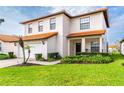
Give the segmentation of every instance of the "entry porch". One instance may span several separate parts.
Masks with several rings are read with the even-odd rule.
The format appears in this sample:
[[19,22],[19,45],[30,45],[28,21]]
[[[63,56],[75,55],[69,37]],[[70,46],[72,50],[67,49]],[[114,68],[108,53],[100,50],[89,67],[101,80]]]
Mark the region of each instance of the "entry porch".
[[107,51],[106,47],[107,49],[104,38],[101,36],[91,36],[89,37],[84,37],[72,38],[68,38],[68,55],[76,55],[77,53],[84,52],[107,52]]

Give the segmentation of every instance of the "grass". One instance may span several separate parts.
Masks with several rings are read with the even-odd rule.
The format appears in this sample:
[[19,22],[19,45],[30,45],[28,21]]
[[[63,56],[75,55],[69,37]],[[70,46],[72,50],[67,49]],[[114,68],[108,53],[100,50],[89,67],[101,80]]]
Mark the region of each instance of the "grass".
[[13,85],[29,86],[37,85],[46,86],[117,86],[115,85],[119,86],[124,85],[124,68],[122,65],[123,62],[124,64],[124,56],[122,56],[117,54],[115,55],[114,56],[115,60],[116,61],[108,64],[62,64],[50,66],[31,66],[25,67],[27,66],[19,67],[15,67],[1,68],[0,71],[0,85]]

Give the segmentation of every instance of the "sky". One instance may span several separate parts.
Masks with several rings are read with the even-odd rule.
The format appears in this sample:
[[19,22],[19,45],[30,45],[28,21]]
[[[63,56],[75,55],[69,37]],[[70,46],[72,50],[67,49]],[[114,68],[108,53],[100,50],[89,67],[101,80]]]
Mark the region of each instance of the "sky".
[[43,6],[45,7],[39,6],[12,6],[14,7],[10,6],[9,7],[5,6],[1,6],[0,9],[0,18],[4,18],[5,22],[4,21],[1,25],[0,23],[0,34],[4,34],[17,35],[24,35],[24,28],[22,24],[19,23],[22,22],[22,21],[30,19],[39,17],[41,16],[50,14],[58,11],[65,10],[72,15],[76,15],[84,13],[95,10],[95,9],[100,8],[106,7],[108,8],[109,20],[110,24],[110,28],[106,29],[108,30],[107,37],[109,44],[113,44],[122,39],[123,38],[124,38],[124,21],[124,7],[122,6],[58,6],[47,6],[49,7]]

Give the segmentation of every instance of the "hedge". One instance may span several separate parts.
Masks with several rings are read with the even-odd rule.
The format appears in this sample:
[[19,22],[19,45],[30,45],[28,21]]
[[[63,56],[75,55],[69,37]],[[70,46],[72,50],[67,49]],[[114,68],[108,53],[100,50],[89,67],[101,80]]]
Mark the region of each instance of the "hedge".
[[97,55],[100,54],[98,55],[108,56],[112,54],[106,53],[100,53],[97,52],[95,53],[96,52],[92,53],[88,52],[90,53],[85,52],[81,52],[76,55],[89,55],[94,56],[92,55]]
[[5,54],[0,54],[0,60],[9,59],[10,58],[9,55]]
[[48,58],[56,59],[60,59],[61,57],[58,52],[54,52],[52,53],[48,53]]
[[107,54],[103,55],[105,54],[94,54],[96,55],[90,54],[86,54],[84,55],[80,55],[72,56],[68,56],[62,59],[61,62],[64,63],[70,63],[68,64],[73,63],[91,63],[91,64],[95,63],[96,64],[109,63],[114,61],[112,57],[110,56],[112,55]]

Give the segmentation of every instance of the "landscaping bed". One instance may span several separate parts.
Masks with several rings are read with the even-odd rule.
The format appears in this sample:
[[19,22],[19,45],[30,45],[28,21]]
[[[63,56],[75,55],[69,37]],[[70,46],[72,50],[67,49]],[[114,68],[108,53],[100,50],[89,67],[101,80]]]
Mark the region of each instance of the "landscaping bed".
[[61,58],[61,57],[58,52],[54,52],[52,53],[48,53],[48,59],[44,59],[42,56],[42,54],[35,54],[35,59],[38,61],[46,61],[50,62],[60,60]]
[[0,60],[10,59],[15,58],[17,57],[12,53],[14,52],[8,52],[10,53],[6,54],[1,53],[0,56]]
[[10,58],[9,55],[5,54],[0,54],[0,60],[9,59]]
[[61,62],[64,63],[69,63],[67,64],[75,63],[79,63],[82,64],[80,63],[89,64],[100,64],[113,62],[114,60],[112,56],[113,55],[111,55],[107,53],[81,53],[75,56],[68,56],[62,59]]

